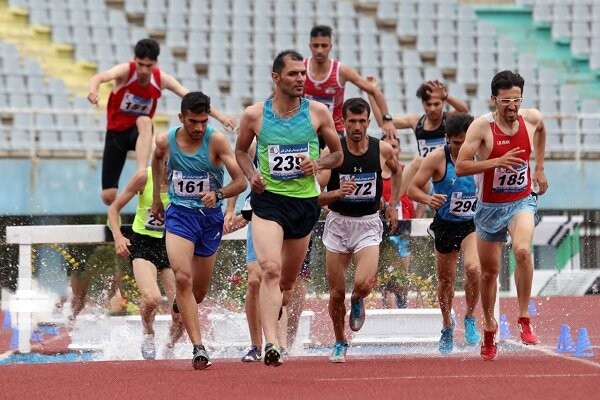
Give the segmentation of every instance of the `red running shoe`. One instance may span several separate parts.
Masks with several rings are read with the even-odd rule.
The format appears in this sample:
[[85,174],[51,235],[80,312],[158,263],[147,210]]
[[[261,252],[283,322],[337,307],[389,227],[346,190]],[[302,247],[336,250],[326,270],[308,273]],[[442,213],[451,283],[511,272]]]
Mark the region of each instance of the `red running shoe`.
[[495,338],[497,331],[497,327],[494,331],[490,331],[484,330],[483,339],[480,352],[481,357],[486,361],[490,361],[494,360],[497,356],[497,346]]
[[529,317],[522,317],[518,319],[517,326],[520,333],[522,343],[526,345],[534,345],[539,343],[539,339],[534,331],[531,325]]

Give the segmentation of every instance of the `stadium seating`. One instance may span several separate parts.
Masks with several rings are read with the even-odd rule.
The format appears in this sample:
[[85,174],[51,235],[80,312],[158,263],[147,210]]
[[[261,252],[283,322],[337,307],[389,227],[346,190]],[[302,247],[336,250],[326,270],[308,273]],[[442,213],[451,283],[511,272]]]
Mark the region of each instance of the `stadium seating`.
[[[83,0],[8,0],[8,6],[28,10],[30,24],[48,26],[53,42],[73,46],[75,61],[91,62],[99,71],[131,58],[133,44],[142,37],[150,35],[157,38],[162,46],[159,65],[191,89],[202,89],[210,95],[215,106],[238,116],[245,105],[262,99],[271,92],[270,63],[277,52],[285,48],[296,48],[306,55],[308,51],[309,31],[315,23],[326,23],[334,28],[334,54],[364,75],[376,75],[393,113],[423,112],[415,92],[424,79],[440,79],[447,83],[452,94],[466,101],[475,115],[489,111],[489,80],[500,69],[516,69],[526,78],[525,106],[540,108],[549,119],[567,113],[571,119],[549,123],[549,146],[558,153],[564,143],[570,151],[579,143],[597,149],[597,121],[576,118],[585,103],[589,114],[597,113],[597,102],[581,100],[574,86],[562,85],[556,70],[539,62],[534,53],[518,52],[514,40],[497,32],[494,24],[478,18],[473,7],[454,0],[252,0],[123,0],[120,7],[118,2]],[[0,131],[10,144],[1,148],[22,148],[32,144],[36,150],[59,151],[101,150],[103,127],[84,99],[74,97],[62,80],[47,75],[38,61],[24,57],[13,57],[19,53],[13,44],[2,41],[0,50],[0,108],[11,110]],[[574,59],[589,57],[590,69],[600,71],[600,6],[591,0],[516,0],[522,5],[531,7],[534,25],[551,29],[553,39],[561,43],[570,43]],[[172,121],[179,108],[178,98],[166,93],[158,109],[165,123]],[[47,131],[18,125],[20,112],[29,109],[43,110],[34,120],[49,124]],[[346,96],[366,96],[350,84]],[[410,137],[402,134],[403,147],[410,145]],[[379,134],[375,125],[371,133]]]

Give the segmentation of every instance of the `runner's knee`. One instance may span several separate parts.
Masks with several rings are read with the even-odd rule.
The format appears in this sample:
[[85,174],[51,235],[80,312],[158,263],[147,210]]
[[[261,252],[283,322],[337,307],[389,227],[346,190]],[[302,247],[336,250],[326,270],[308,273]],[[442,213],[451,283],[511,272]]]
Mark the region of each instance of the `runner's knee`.
[[137,128],[139,133],[146,132],[150,132],[151,134],[152,128],[152,124],[151,119],[147,116],[141,116],[137,118],[136,123]]
[[101,192],[101,197],[104,204],[108,206],[112,204],[115,201],[116,197],[116,189],[106,189]]
[[520,264],[525,263],[531,260],[531,253],[530,249],[528,245],[522,246],[524,245],[517,245],[513,244],[513,251],[515,256],[515,260],[517,264]]

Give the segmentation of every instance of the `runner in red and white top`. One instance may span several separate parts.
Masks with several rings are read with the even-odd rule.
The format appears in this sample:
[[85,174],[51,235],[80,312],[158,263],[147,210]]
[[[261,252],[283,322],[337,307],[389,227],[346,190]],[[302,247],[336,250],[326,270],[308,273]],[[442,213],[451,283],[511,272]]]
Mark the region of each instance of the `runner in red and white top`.
[[[479,199],[474,220],[476,227],[478,251],[481,263],[481,300],[484,313],[484,338],[481,349],[481,355],[484,360],[493,360],[497,354],[495,338],[498,326],[494,314],[497,286],[497,279],[501,264],[502,247],[509,232],[516,261],[515,274],[519,307],[517,324],[523,344],[535,344],[540,342],[531,325],[528,312],[533,274],[533,265],[531,253],[531,244],[537,217],[537,196],[546,193],[548,185],[544,172],[544,159],[546,132],[541,114],[537,109],[520,109],[523,95],[524,79],[511,71],[502,71],[495,75],[491,84],[492,94],[491,99],[496,107],[496,112],[477,118],[468,129],[465,142],[458,155],[455,167],[458,176],[481,174],[477,182]],[[532,150],[535,156],[535,169],[530,173],[530,157]]]
[[350,82],[374,97],[380,110],[384,115],[383,131],[392,137],[397,137],[396,132],[383,95],[377,86],[369,82],[359,75],[356,70],[336,60],[328,58],[332,48],[332,28],[324,25],[317,25],[311,29],[309,46],[313,57],[305,59],[307,74],[305,85],[305,97],[321,102],[327,105],[333,116],[336,129],[341,138],[344,134],[344,128],[341,110],[344,99],[344,89],[346,82]]
[[[102,83],[114,81],[114,86],[107,103],[107,130],[102,167],[102,199],[105,204],[109,205],[115,200],[120,177],[125,163],[128,151],[136,150],[137,174],[144,180],[152,146],[152,118],[163,89],[167,89],[182,97],[190,91],[181,85],[176,79],[161,70],[156,66],[160,49],[158,43],[152,39],[141,39],[135,46],[133,61],[119,64],[90,78],[88,99],[91,104],[97,106],[100,100],[98,89]],[[221,114],[212,107],[210,114],[217,119],[228,129],[236,128],[236,120]]]

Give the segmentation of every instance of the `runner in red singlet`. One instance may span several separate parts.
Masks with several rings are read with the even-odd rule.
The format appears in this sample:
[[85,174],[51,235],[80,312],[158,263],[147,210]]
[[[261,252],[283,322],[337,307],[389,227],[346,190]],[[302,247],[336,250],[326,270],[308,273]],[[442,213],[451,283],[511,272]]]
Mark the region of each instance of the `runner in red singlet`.
[[[520,75],[509,71],[502,71],[495,75],[491,83],[492,99],[496,107],[496,111],[480,117],[473,122],[467,131],[466,140],[459,153],[455,168],[458,176],[479,174],[476,180],[478,188],[478,201],[474,219],[476,227],[478,252],[480,257],[482,273],[481,282],[481,300],[485,318],[483,342],[481,348],[481,355],[484,360],[493,360],[497,354],[495,338],[498,324],[494,317],[498,276],[501,264],[502,248],[508,231],[511,237],[516,262],[515,275],[519,306],[518,325],[522,343],[535,344],[540,341],[531,326],[528,312],[533,274],[533,265],[531,253],[532,238],[537,218],[537,196],[546,193],[548,185],[544,172],[544,159],[546,132],[541,114],[537,109],[521,109],[524,81]],[[535,156],[535,170],[531,172],[530,160],[533,149]]]
[[[136,151],[137,172],[141,178],[145,177],[152,146],[152,118],[155,112],[157,103],[163,89],[168,89],[181,97],[190,91],[181,85],[176,79],[161,70],[156,66],[160,48],[154,39],[142,39],[136,44],[134,52],[135,56],[133,61],[119,64],[90,78],[88,100],[93,105],[98,105],[100,99],[98,94],[99,84],[115,81],[107,105],[107,129],[102,167],[102,199],[105,204],[109,205],[115,200],[120,176],[125,163],[128,151]],[[236,120],[223,115],[213,108],[210,115],[216,118],[227,128],[235,128]]]
[[344,126],[342,120],[342,107],[344,99],[345,82],[350,82],[373,97],[379,108],[384,113],[384,120],[382,128],[386,134],[396,138],[396,132],[383,95],[377,86],[369,82],[360,76],[357,71],[335,59],[330,59],[329,55],[332,49],[332,30],[329,26],[317,25],[311,29],[309,46],[313,57],[304,60],[307,71],[305,85],[305,97],[325,104],[332,114],[335,124],[335,128],[341,138],[344,134]]

